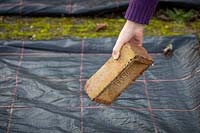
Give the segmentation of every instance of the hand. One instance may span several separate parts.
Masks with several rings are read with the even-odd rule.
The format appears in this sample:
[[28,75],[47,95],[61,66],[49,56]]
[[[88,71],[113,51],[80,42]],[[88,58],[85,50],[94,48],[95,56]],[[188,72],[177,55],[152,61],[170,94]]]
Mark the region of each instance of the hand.
[[142,42],[144,27],[144,25],[140,24],[127,20],[127,21],[124,26],[120,33],[115,45],[113,49],[112,55],[114,59],[118,59],[120,55],[120,53],[122,46],[128,42],[132,45],[135,45],[142,46]]

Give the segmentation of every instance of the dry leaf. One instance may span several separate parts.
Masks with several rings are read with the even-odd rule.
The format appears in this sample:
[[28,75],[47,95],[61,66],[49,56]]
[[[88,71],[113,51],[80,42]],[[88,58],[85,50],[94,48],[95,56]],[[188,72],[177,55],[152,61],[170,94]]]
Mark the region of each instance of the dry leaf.
[[101,30],[105,30],[107,26],[107,24],[103,23],[97,23],[96,26],[96,30],[95,31],[97,32]]
[[173,52],[173,46],[174,45],[170,44],[163,50],[163,54],[166,56],[171,56]]

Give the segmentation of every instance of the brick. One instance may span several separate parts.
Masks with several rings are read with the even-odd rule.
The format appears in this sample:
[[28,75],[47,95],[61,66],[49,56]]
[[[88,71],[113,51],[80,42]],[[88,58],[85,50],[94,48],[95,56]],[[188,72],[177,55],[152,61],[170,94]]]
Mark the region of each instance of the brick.
[[99,103],[107,104],[111,104],[120,94],[142,74],[153,62],[152,58],[150,56],[144,48],[139,46],[134,46],[128,43],[124,45],[123,45],[119,59],[115,60],[114,60],[112,56],[110,58],[100,69],[87,80],[85,85],[84,87],[87,94],[93,102],[94,101],[95,101]]

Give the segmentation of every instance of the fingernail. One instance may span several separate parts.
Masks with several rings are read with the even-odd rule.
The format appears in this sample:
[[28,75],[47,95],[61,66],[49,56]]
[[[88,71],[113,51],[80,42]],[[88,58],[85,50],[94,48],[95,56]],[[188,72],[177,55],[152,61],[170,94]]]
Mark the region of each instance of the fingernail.
[[114,51],[113,53],[113,57],[114,59],[118,59],[119,52]]

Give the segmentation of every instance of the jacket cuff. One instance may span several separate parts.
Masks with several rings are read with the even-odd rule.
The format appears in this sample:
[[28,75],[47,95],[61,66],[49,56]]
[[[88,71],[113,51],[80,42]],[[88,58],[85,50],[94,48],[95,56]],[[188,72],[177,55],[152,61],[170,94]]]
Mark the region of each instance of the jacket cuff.
[[158,1],[159,0],[130,0],[129,3],[129,5],[125,15],[125,19],[141,24],[149,24],[149,22],[152,16],[155,11]]

